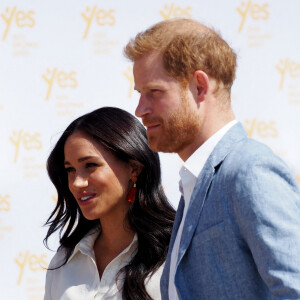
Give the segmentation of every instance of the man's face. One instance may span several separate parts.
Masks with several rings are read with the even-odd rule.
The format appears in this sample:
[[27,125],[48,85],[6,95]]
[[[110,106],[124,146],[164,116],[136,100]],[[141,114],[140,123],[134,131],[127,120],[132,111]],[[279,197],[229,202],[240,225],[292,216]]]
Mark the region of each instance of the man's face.
[[135,88],[140,94],[139,103],[135,111],[136,116],[142,118],[142,122],[147,128],[147,133],[149,145],[153,151],[170,152],[175,152],[179,154],[184,151],[193,144],[196,133],[200,130],[201,124],[201,120],[198,113],[196,103],[189,89],[183,89],[179,83],[173,78],[168,76],[164,70],[162,60],[160,55],[156,53],[152,53],[135,61],[133,69],[135,84]]

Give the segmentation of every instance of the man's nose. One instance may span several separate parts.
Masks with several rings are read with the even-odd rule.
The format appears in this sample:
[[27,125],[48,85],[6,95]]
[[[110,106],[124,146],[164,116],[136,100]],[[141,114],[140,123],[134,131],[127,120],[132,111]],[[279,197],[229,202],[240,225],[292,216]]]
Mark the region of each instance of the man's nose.
[[148,101],[147,101],[145,96],[141,94],[139,100],[138,104],[135,111],[135,115],[140,118],[141,118],[150,113],[151,111],[151,109],[149,105]]

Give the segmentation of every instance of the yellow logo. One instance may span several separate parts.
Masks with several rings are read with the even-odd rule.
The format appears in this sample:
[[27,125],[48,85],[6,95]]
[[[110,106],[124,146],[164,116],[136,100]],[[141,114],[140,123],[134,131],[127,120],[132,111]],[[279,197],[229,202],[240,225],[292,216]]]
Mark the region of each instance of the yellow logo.
[[17,285],[20,285],[25,271],[26,267],[31,271],[33,272],[40,271],[45,271],[48,265],[45,259],[47,258],[46,254],[42,254],[38,256],[39,255],[31,254],[28,250],[24,253],[20,251],[18,257],[14,259],[15,263],[17,264],[20,269],[20,271],[17,282]]
[[296,173],[295,177],[297,181],[299,186],[300,186],[300,174],[297,175]]
[[172,18],[181,17],[185,17],[190,18],[193,16],[190,14],[191,8],[190,6],[185,7],[177,6],[173,3],[170,5],[165,4],[163,10],[160,10],[160,14],[163,18],[165,20]]
[[57,203],[58,199],[58,196],[56,195],[52,195],[51,197],[54,202]]
[[288,73],[292,78],[300,77],[300,63],[297,63],[287,58],[288,59],[281,59],[280,62],[276,65],[276,69],[280,72],[281,77],[280,80],[279,89],[282,89],[285,79]]
[[99,27],[100,26],[107,26],[105,25],[111,26],[115,25],[116,20],[115,17],[115,10],[113,9],[106,10],[104,9],[99,9],[96,5],[92,8],[88,6],[87,5],[85,12],[82,12],[81,15],[86,22],[86,28],[83,37],[84,40],[86,38],[88,34],[93,20],[95,20]]
[[35,21],[34,17],[35,11],[31,10],[27,12],[26,12],[22,10],[18,10],[16,6],[12,8],[6,7],[4,13],[1,13],[0,16],[2,18],[5,23],[5,29],[1,40],[5,40],[10,29],[13,23],[14,24],[20,28],[26,27],[30,27],[30,28],[34,27],[35,23]]
[[274,138],[278,137],[278,130],[276,126],[276,122],[274,121],[269,122],[259,121],[255,118],[254,119],[250,119],[245,121],[244,126],[245,129],[249,136],[249,137],[253,137],[254,133],[258,134],[259,137],[264,138],[270,137]]
[[40,137],[40,133],[36,133],[32,134],[23,132],[23,130],[18,130],[20,131],[13,131],[12,136],[9,137],[10,141],[12,142],[15,147],[14,162],[16,162],[17,161],[21,146],[23,145],[23,146],[26,150],[37,149],[41,149],[42,147],[42,141],[38,138]]
[[130,98],[132,96],[134,85],[134,79],[133,74],[132,67],[129,66],[125,72],[123,72],[123,75],[128,79],[130,86],[129,85],[129,90],[128,97]]
[[42,75],[42,77],[46,82],[48,86],[48,87],[45,100],[48,100],[49,98],[55,82],[57,83],[59,87],[64,88],[75,88],[79,85],[78,84],[76,77],[77,73],[73,71],[67,73],[63,71],[58,71],[57,67],[52,70],[48,68],[46,71],[46,74]]
[[269,5],[268,3],[260,4],[254,3],[250,0],[247,2],[242,1],[241,6],[236,8],[237,11],[240,15],[242,19],[239,27],[238,32],[241,32],[244,26],[244,25],[248,15],[249,16],[254,20],[267,20],[269,17],[269,13],[268,9]]
[[8,198],[10,198],[10,196],[8,195],[1,195],[0,193],[0,212],[3,211],[9,211],[10,209],[10,201],[9,203]]

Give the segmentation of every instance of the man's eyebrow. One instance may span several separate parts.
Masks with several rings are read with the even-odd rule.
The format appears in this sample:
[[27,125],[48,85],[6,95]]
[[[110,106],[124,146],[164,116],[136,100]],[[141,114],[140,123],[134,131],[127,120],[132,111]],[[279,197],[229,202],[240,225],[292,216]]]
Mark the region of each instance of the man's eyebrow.
[[[143,86],[143,90],[159,89],[162,89],[163,87],[163,85],[158,83],[151,83],[147,84],[144,88]],[[138,91],[136,92],[142,92],[135,87],[137,86],[134,86],[134,90]]]

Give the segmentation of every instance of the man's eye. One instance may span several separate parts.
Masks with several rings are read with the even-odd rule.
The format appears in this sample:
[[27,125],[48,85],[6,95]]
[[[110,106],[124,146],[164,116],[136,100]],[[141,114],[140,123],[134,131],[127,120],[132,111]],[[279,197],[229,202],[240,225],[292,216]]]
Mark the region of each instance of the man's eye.
[[149,97],[154,97],[159,95],[160,91],[161,90],[155,89],[151,89],[148,93]]

